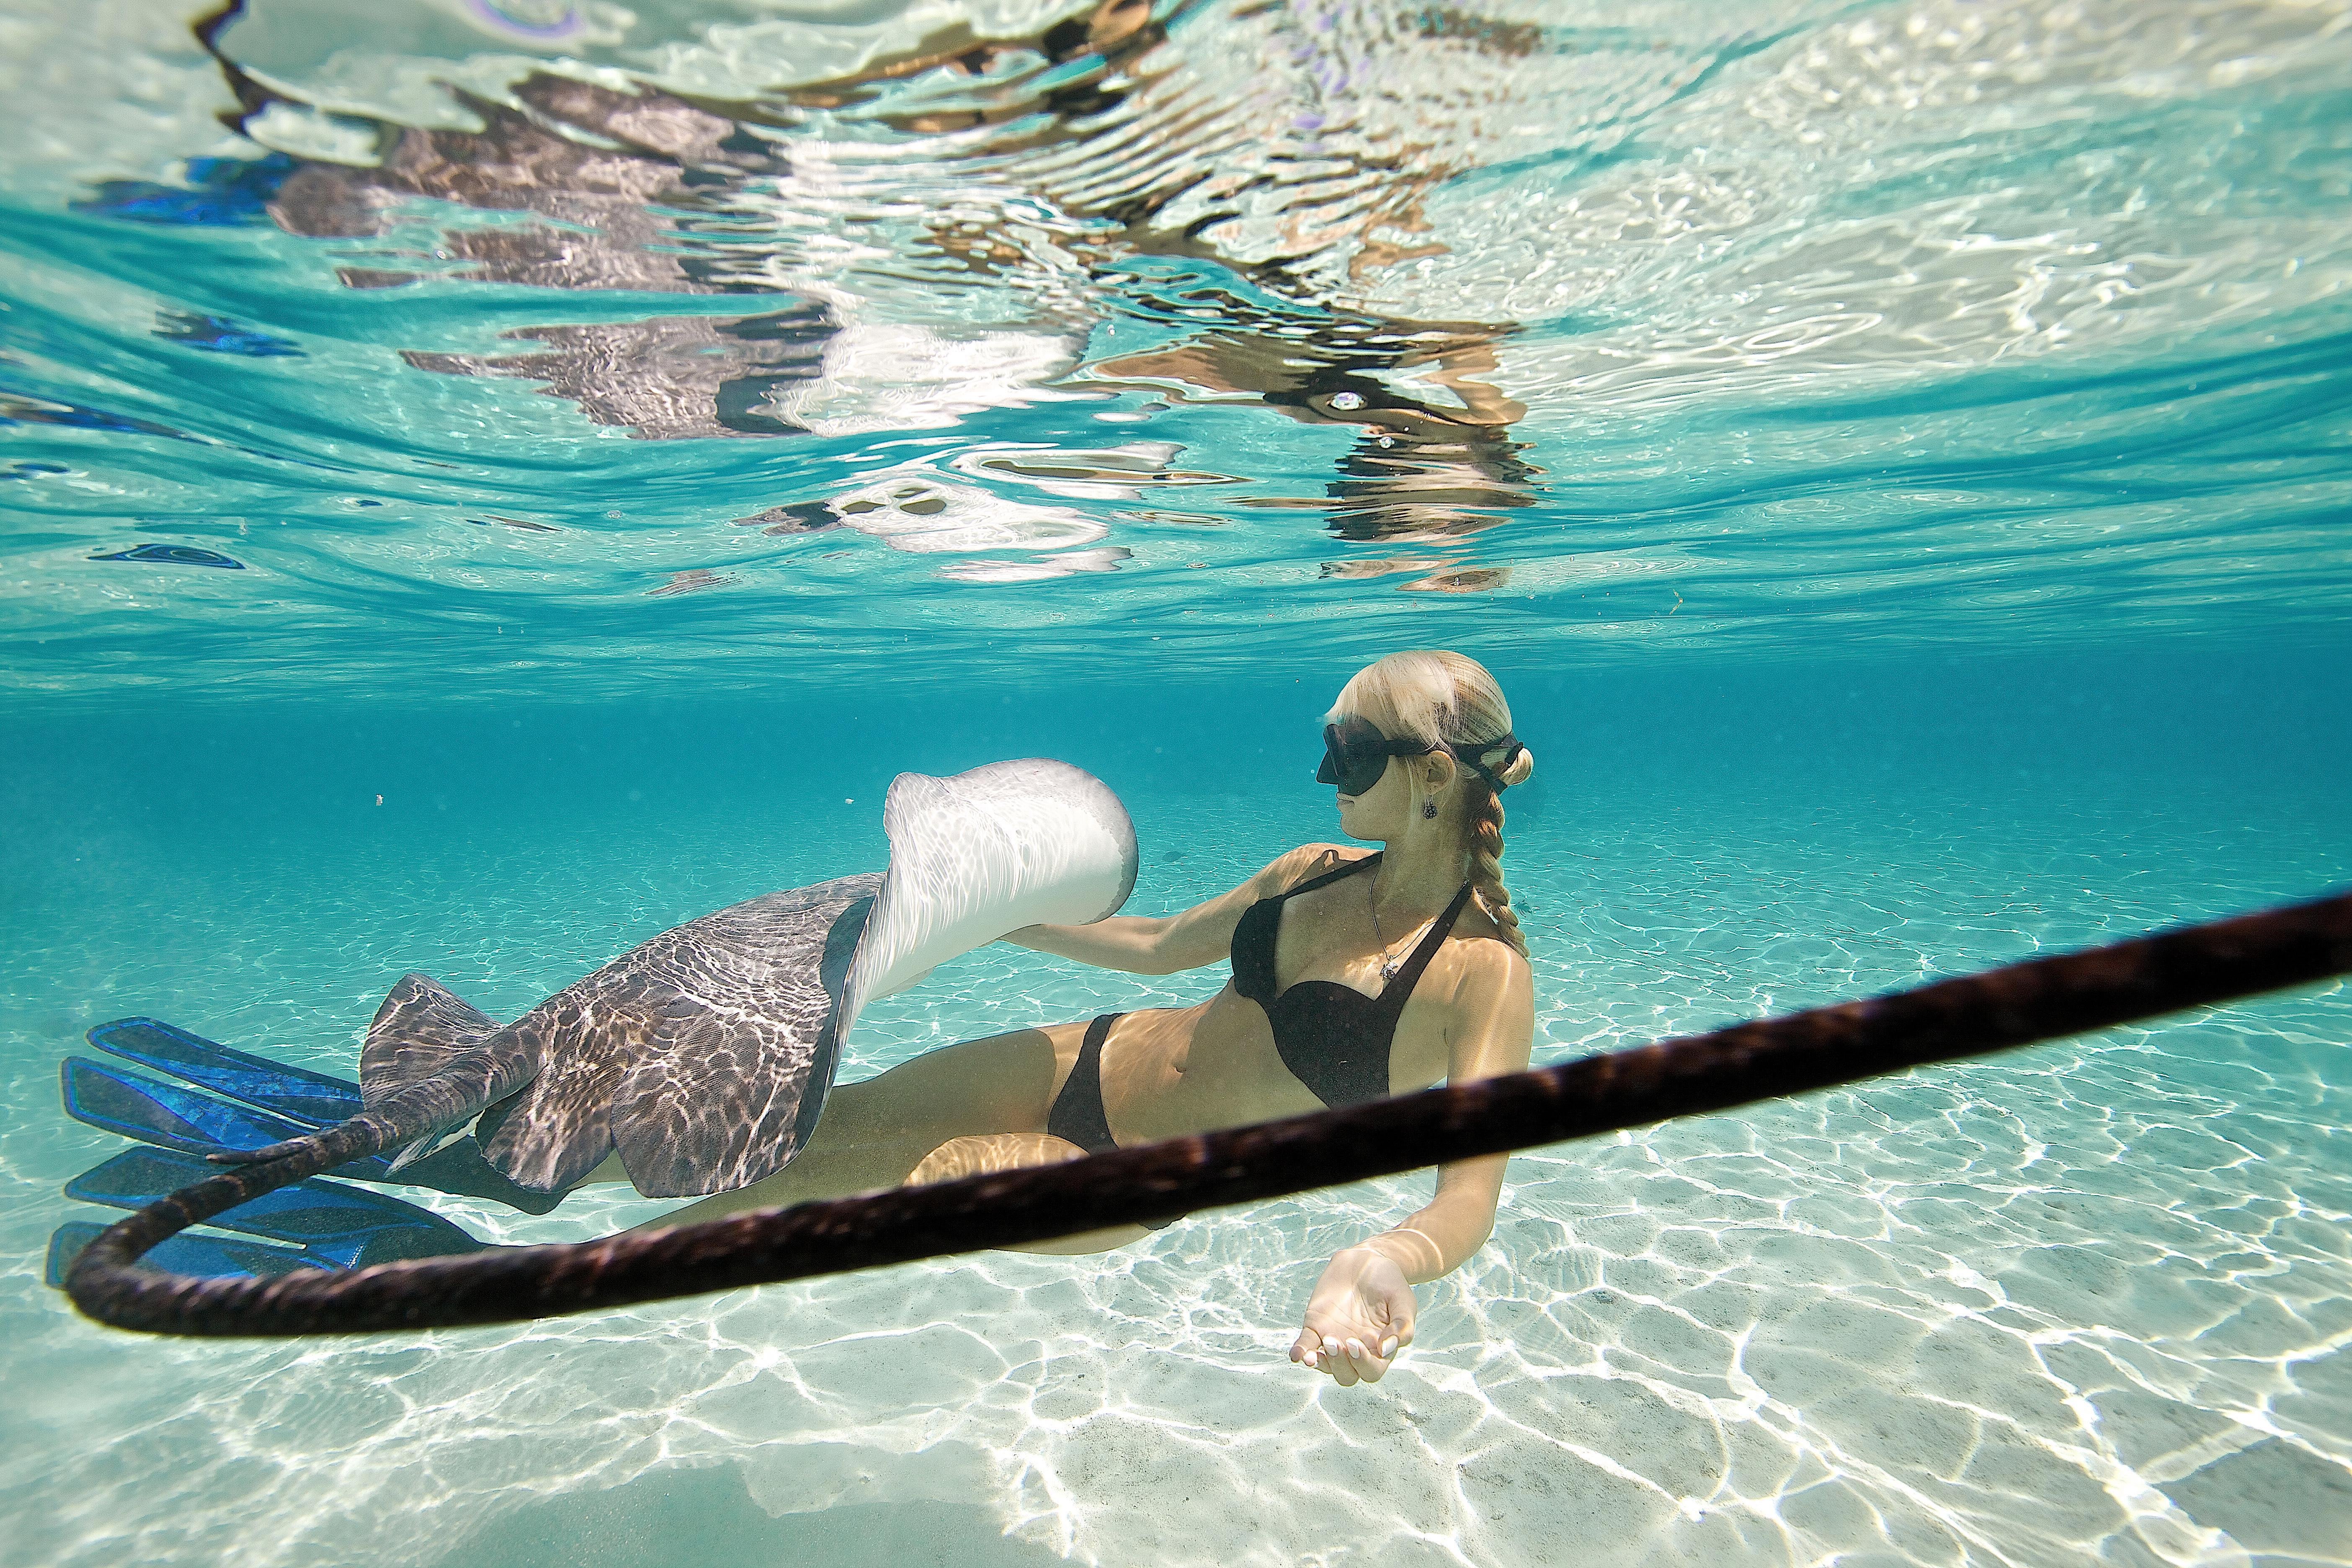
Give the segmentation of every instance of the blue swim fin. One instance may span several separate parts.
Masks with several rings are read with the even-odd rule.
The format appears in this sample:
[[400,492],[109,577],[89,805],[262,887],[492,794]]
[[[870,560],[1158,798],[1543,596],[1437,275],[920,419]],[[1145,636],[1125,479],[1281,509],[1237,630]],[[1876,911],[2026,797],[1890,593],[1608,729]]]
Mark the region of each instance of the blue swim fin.
[[[64,1108],[73,1119],[123,1137],[199,1156],[217,1152],[250,1150],[314,1132],[320,1124],[213,1098],[184,1086],[108,1067],[84,1057],[68,1057],[61,1065],[60,1084]],[[338,1173],[362,1179],[386,1180],[390,1170],[384,1158],[372,1156],[338,1168]]]
[[[425,1209],[383,1194],[314,1178],[276,1190],[207,1220],[207,1225],[304,1247],[308,1258],[337,1267],[353,1268],[404,1258],[480,1251],[486,1245],[453,1223]],[[157,1149],[128,1149],[70,1182],[64,1190],[68,1197],[131,1210],[141,1209],[179,1189],[220,1173],[223,1168],[199,1156]]]
[[[210,1278],[270,1278],[301,1268],[331,1268],[331,1264],[298,1250],[193,1232],[184,1232],[164,1241],[144,1255],[140,1264],[172,1272]],[[45,1272],[47,1284],[61,1289],[70,1262],[106,1227],[100,1224],[76,1220],[60,1226],[51,1237]]]
[[[212,1044],[184,1031],[157,1032],[127,1038],[148,1054],[138,1058],[181,1072],[183,1064],[225,1085],[233,1082],[258,1098],[271,1075],[295,1074],[294,1086],[269,1108],[219,1100],[186,1088],[72,1056],[61,1065],[61,1091],[66,1112],[85,1123],[123,1137],[194,1155],[256,1149],[319,1131],[333,1122],[281,1113],[299,1104],[320,1105],[339,1079],[286,1068],[220,1047],[218,1061],[204,1061],[195,1048]],[[483,1160],[478,1145],[468,1136],[403,1168],[395,1176],[387,1159],[374,1155],[337,1167],[331,1174],[349,1179],[394,1183],[502,1202],[525,1213],[548,1213],[565,1194],[536,1192],[517,1185]],[[94,1040],[116,1026],[103,1026],[90,1032]]]
[[100,1025],[87,1031],[88,1043],[98,1049],[170,1074],[212,1092],[321,1128],[349,1119],[363,1108],[359,1084],[237,1051],[158,1020],[136,1016]]

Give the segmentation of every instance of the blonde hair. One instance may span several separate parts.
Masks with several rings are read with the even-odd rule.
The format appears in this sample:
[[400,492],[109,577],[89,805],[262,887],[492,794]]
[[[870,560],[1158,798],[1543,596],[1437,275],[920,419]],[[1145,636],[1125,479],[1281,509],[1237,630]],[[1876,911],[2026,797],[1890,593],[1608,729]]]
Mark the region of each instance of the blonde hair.
[[1509,709],[1494,677],[1479,662],[1447,650],[1412,650],[1391,655],[1358,672],[1343,689],[1328,717],[1354,714],[1370,721],[1391,739],[1422,741],[1433,746],[1475,747],[1477,768],[1464,768],[1458,776],[1469,794],[1472,837],[1471,880],[1476,896],[1505,938],[1524,957],[1528,948],[1502,876],[1504,812],[1498,795],[1480,768],[1508,786],[1523,783],[1534,773],[1534,756],[1523,744],[1513,756],[1505,743],[1513,728]]

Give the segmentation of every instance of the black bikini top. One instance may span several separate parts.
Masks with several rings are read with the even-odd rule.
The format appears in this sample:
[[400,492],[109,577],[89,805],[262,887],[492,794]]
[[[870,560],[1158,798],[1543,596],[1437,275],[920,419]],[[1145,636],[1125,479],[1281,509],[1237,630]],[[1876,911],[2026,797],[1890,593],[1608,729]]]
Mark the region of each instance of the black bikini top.
[[1258,1002],[1267,1014],[1279,1059],[1328,1107],[1337,1108],[1387,1097],[1390,1084],[1390,1060],[1394,1033],[1402,1011],[1423,972],[1447,937],[1473,890],[1468,881],[1376,998],[1349,985],[1326,980],[1303,980],[1276,994],[1276,952],[1282,907],[1286,900],[1373,866],[1381,858],[1378,852],[1250,906],[1235,927],[1231,952],[1234,987],[1239,994]]

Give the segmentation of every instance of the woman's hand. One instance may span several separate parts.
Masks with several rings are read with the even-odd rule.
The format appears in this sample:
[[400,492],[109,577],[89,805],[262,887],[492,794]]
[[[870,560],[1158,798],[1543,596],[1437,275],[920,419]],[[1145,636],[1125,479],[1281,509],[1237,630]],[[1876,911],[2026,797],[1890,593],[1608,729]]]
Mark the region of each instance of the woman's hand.
[[1341,1250],[1327,1267],[1309,1301],[1302,1331],[1290,1351],[1290,1360],[1331,1375],[1340,1386],[1381,1380],[1399,1352],[1412,1342],[1416,1302],[1403,1269],[1381,1250],[1360,1246]]

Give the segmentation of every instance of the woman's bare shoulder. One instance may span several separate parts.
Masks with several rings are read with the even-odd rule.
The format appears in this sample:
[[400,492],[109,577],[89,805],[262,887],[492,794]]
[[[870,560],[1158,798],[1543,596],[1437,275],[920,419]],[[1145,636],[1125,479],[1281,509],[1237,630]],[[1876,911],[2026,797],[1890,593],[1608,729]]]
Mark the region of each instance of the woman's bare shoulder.
[[1532,985],[1531,970],[1527,957],[1503,935],[1500,926],[1475,897],[1465,905],[1454,927],[1444,952],[1460,984],[1485,990]]
[[1299,847],[1274,859],[1259,875],[1258,880],[1279,890],[1308,878],[1334,870],[1363,858],[1370,851],[1360,851],[1354,847],[1328,843],[1314,843]]

